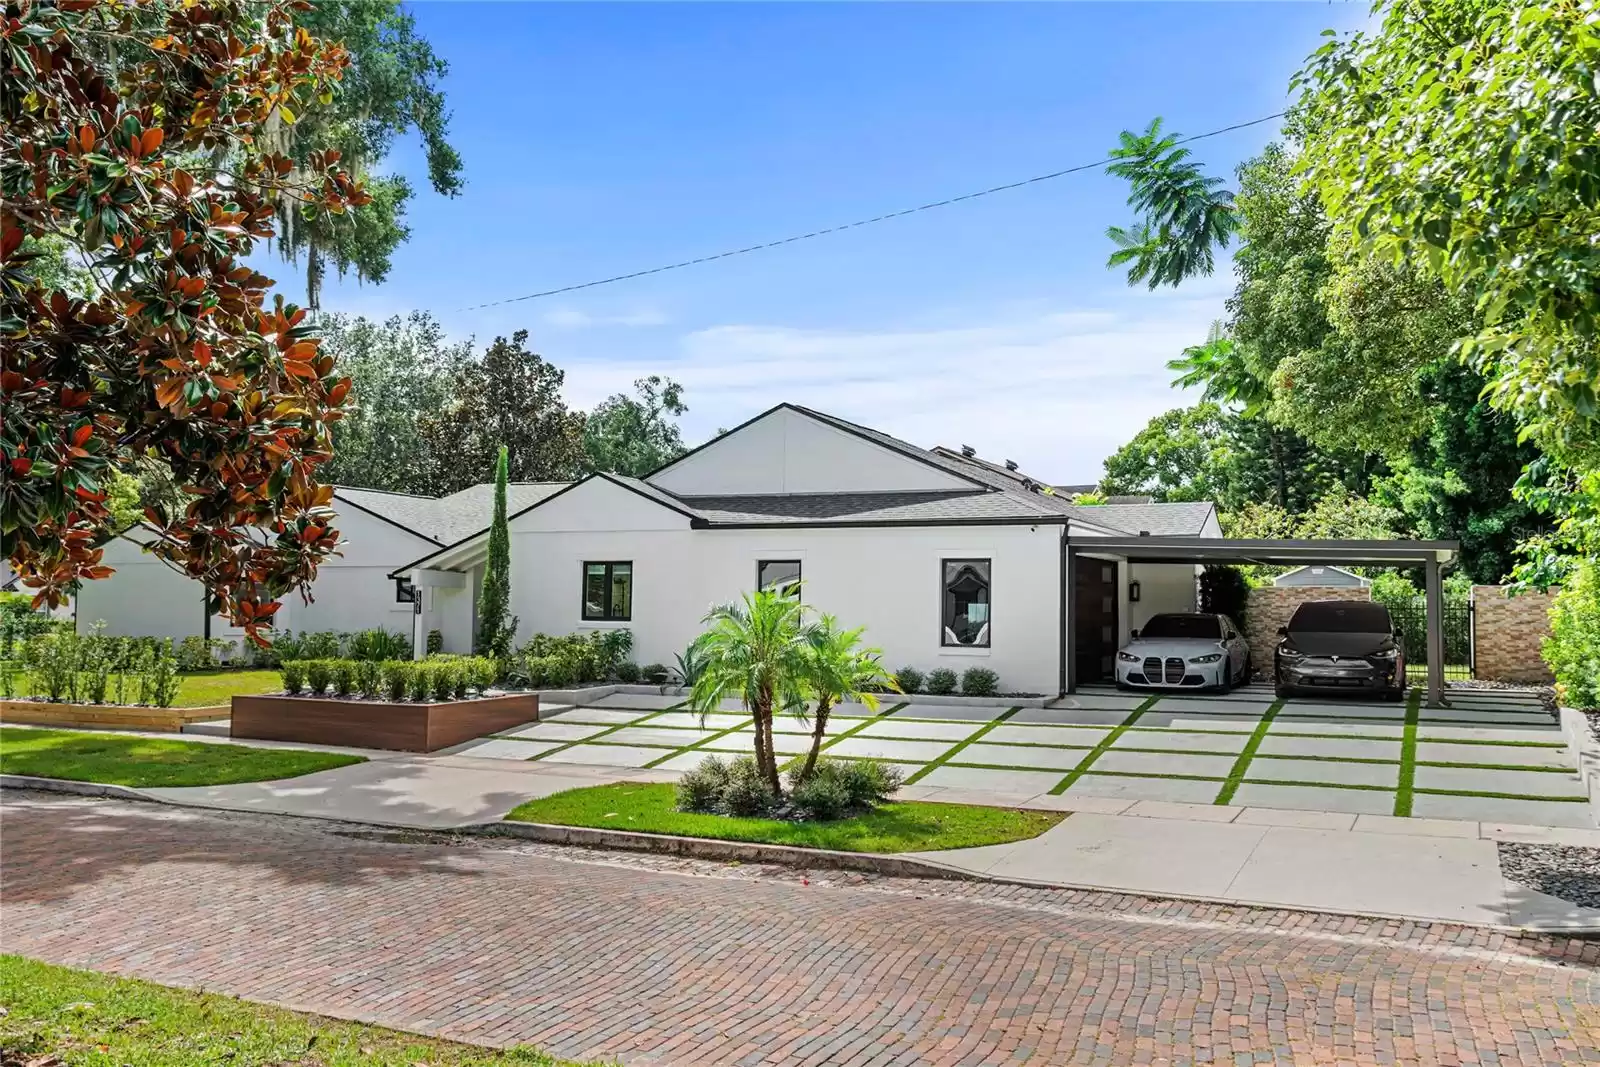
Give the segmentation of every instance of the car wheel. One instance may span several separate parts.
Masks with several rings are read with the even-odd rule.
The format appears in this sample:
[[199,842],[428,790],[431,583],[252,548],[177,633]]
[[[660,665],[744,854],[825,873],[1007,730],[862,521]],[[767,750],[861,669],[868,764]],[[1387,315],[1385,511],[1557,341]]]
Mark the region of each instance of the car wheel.
[[1239,679],[1240,684],[1247,684],[1252,680],[1253,668],[1250,653],[1247,651]]
[[1406,687],[1403,685],[1398,687],[1387,690],[1384,695],[1385,699],[1390,702],[1399,702],[1404,699],[1406,692]]

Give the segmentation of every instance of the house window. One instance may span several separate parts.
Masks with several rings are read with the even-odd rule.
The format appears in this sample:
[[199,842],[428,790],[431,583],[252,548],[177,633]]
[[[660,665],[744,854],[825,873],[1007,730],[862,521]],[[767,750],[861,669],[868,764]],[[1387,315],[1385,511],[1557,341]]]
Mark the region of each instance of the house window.
[[595,621],[627,621],[631,619],[632,588],[632,562],[584,562],[583,567],[583,619]]
[[802,565],[800,560],[763,560],[758,562],[758,588],[765,590],[777,587],[788,587],[789,595],[799,597],[799,583],[801,579]]
[[411,580],[404,578],[396,578],[395,583],[395,602],[411,604],[416,602],[416,591]]
[[991,614],[991,559],[947,559],[942,561],[942,647],[989,647]]

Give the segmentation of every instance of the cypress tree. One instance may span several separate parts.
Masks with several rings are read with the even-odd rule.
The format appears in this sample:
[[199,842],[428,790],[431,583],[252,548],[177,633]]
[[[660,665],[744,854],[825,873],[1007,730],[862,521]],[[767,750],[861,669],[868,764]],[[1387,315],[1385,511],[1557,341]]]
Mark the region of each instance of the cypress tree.
[[510,598],[510,578],[509,537],[507,515],[508,449],[501,444],[496,462],[493,515],[489,536],[487,560],[478,606],[478,625],[475,646],[476,654],[493,658],[503,666],[510,659],[517,623],[516,617],[508,617]]

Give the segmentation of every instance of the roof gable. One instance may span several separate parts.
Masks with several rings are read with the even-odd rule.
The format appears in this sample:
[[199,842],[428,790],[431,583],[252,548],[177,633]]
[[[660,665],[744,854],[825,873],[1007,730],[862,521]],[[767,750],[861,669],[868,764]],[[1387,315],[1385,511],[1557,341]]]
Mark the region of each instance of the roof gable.
[[987,484],[925,450],[859,425],[786,403],[761,414],[651,474],[647,481],[676,495],[750,495],[957,491],[983,487]]

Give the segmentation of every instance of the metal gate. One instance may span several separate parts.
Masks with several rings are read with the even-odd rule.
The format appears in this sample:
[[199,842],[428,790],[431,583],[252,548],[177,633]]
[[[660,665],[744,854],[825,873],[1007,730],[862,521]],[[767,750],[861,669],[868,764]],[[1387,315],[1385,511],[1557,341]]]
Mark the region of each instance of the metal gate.
[[[1444,679],[1449,680],[1471,680],[1474,662],[1472,626],[1473,606],[1470,599],[1461,600],[1451,599],[1444,602],[1443,615]],[[1426,597],[1420,596],[1399,603],[1387,602],[1390,613],[1403,638],[1408,666],[1408,679],[1414,681],[1425,680],[1428,661]]]

